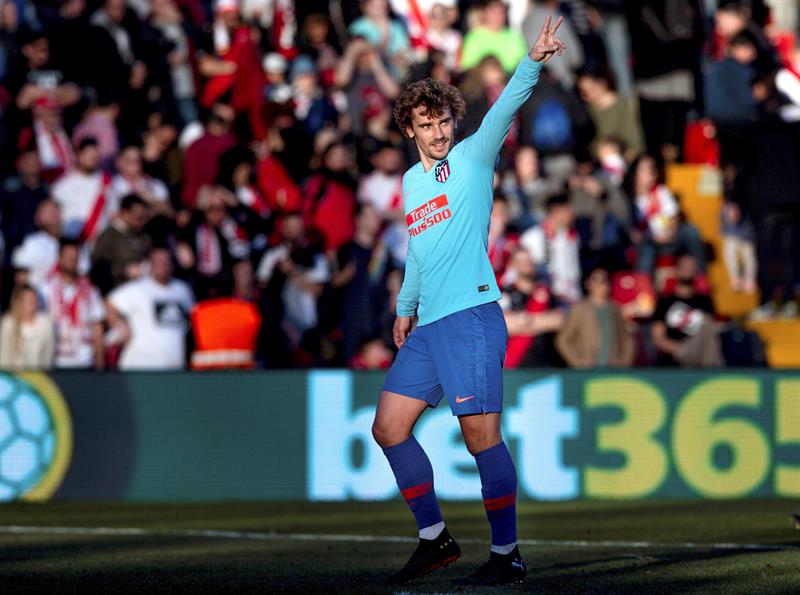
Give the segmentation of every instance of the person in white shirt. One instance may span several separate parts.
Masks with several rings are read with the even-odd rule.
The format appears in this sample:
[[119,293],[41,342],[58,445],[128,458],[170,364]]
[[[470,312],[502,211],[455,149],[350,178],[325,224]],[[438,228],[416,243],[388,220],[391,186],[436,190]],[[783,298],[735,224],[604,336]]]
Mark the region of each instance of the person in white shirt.
[[49,369],[52,365],[55,345],[53,322],[46,313],[39,311],[39,298],[35,288],[27,284],[16,286],[12,293],[10,311],[5,314],[0,322],[0,368],[8,370],[30,370]]
[[644,154],[631,165],[630,191],[635,207],[635,219],[639,226],[632,232],[632,238],[637,247],[637,270],[653,275],[656,271],[656,263],[658,255],[676,255],[682,253],[689,253],[694,257],[700,272],[705,273],[706,268],[705,249],[703,241],[696,227],[681,219],[678,201],[665,184],[663,168],[652,155]]
[[57,180],[52,189],[52,195],[61,208],[62,230],[64,236],[92,241],[108,224],[108,193],[111,177],[100,170],[100,156],[96,139],[88,137],[80,141],[78,146],[76,167]]
[[370,159],[375,170],[360,179],[357,196],[360,203],[372,205],[387,224],[382,239],[387,245],[394,260],[401,263],[405,261],[408,243],[408,234],[403,206],[402,187],[403,172],[405,165],[401,150],[387,141],[381,145]]
[[105,309],[99,292],[86,276],[80,276],[78,267],[80,251],[80,245],[75,240],[61,240],[58,265],[48,276],[41,289],[47,311],[55,323],[56,339],[55,368],[93,369],[102,370],[105,366],[105,350],[103,342],[103,322],[105,318]]
[[118,367],[122,370],[184,369],[186,361],[186,336],[189,328],[188,317],[194,305],[194,299],[190,287],[184,282],[173,278],[172,256],[167,248],[157,247],[149,251],[149,275],[122,285],[110,293],[107,299],[110,325],[113,333],[123,345]]
[[[60,210],[57,203],[52,200],[46,200],[38,205],[35,215],[35,222],[39,230],[25,236],[22,243],[12,252],[11,265],[19,272],[15,277],[16,284],[28,283],[38,290],[45,282],[49,274],[54,271],[58,263],[61,222]],[[80,251],[78,268],[79,274],[86,274],[89,269],[89,257],[85,248]]]

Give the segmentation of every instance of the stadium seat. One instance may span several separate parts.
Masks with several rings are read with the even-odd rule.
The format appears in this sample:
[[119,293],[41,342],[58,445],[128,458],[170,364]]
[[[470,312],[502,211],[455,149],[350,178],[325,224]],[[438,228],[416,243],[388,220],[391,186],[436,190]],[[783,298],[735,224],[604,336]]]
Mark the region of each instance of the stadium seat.
[[191,357],[191,367],[196,370],[232,368],[255,368],[255,346],[261,322],[261,317],[256,307],[249,302],[232,298],[221,298],[200,302],[191,313],[192,329],[196,348]]
[[750,330],[755,331],[765,343],[768,366],[774,368],[800,368],[800,350],[798,346],[800,342],[800,320],[772,320],[770,321],[748,322],[745,326]]
[[[667,185],[679,198],[682,210],[687,220],[698,228],[702,238],[712,246],[715,255],[722,255],[722,240],[720,232],[720,213],[723,202],[722,180],[720,171],[715,168],[698,165],[676,165],[667,168]],[[758,306],[758,295],[738,293],[731,291],[726,268],[722,258],[717,257],[708,266],[708,278],[716,311],[719,315],[732,318],[743,318]]]

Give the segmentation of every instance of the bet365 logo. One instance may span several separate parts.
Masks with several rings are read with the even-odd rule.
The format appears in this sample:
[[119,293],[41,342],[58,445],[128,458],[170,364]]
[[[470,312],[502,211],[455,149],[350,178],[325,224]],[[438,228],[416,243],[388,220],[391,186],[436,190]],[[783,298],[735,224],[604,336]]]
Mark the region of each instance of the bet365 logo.
[[[747,374],[700,375],[676,389],[674,377],[655,374],[556,375],[523,384],[511,395],[507,390],[502,431],[515,456],[521,493],[541,500],[564,500],[582,497],[620,499],[699,496],[713,498],[756,496],[800,497],[800,377]],[[395,481],[380,449],[372,442],[371,427],[375,406],[353,407],[353,375],[344,371],[320,371],[309,374],[308,496],[315,500],[384,499],[396,496]],[[437,495],[449,499],[473,499],[480,495],[480,482],[473,459],[460,440],[459,426],[446,405],[424,414],[414,432],[434,465]]]
[[62,480],[70,461],[72,446],[72,433],[69,413],[59,390],[43,373],[28,373],[14,375],[0,372],[0,502],[20,499],[33,501],[46,500],[55,492]]

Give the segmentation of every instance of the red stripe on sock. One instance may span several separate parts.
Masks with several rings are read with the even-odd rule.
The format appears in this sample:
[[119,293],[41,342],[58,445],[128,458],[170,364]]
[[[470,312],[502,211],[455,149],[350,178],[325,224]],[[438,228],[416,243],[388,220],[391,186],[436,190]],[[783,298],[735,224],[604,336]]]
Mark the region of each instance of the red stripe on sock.
[[410,500],[426,494],[432,490],[433,486],[432,482],[429,482],[409,487],[400,491],[405,500]]
[[486,511],[493,511],[509,507],[514,505],[516,500],[516,493],[512,491],[512,493],[504,496],[488,499],[484,499],[483,503]]

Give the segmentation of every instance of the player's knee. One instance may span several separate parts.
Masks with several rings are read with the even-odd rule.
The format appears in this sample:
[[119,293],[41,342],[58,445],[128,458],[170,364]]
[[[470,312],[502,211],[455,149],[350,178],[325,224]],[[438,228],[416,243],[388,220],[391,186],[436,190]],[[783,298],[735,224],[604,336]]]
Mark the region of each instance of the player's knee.
[[388,424],[376,418],[372,427],[372,434],[376,443],[383,448],[389,447],[403,442],[411,435],[403,429]]
[[474,456],[498,444],[502,441],[502,437],[493,431],[488,433],[484,433],[474,434],[469,437],[465,436],[465,443],[470,454]]
[[391,431],[385,425],[377,419],[373,422],[372,429],[372,434],[375,441],[379,446],[384,447],[388,446],[391,439]]

